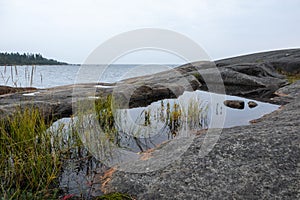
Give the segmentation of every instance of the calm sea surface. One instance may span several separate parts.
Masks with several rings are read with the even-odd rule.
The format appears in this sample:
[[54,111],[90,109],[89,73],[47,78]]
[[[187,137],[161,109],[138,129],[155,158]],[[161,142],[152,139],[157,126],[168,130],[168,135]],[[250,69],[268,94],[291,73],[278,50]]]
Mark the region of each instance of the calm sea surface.
[[[29,87],[46,88],[77,83],[76,78],[82,67],[77,65],[60,65],[58,66],[0,66],[0,85],[14,86],[21,87]],[[124,65],[120,64],[116,64],[112,65],[109,65],[104,71],[102,75],[100,74],[96,76],[99,76],[98,82],[107,82],[109,83],[118,81],[122,79],[154,73],[175,67],[177,65],[158,66],[160,65],[140,65],[134,64],[130,65],[128,64]],[[87,72],[86,79],[79,82],[82,83],[86,83],[90,82],[89,77],[96,74],[93,73],[101,71],[100,68],[104,69],[104,65],[91,65],[89,66],[84,66]]]

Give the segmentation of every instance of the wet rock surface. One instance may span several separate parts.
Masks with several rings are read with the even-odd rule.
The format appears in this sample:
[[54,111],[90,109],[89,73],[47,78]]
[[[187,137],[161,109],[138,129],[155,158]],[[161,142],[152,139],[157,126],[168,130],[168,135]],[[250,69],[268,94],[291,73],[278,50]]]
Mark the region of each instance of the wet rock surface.
[[[199,152],[208,133],[203,133],[196,137],[186,152],[171,164],[156,171],[145,173],[132,173],[116,170],[102,189],[103,191],[108,192],[118,191],[133,194],[139,199],[278,199],[300,199],[300,193],[300,120],[299,114],[300,106],[300,81],[296,83],[280,89],[290,96],[290,102],[281,109],[263,118],[260,122],[247,126],[223,129],[219,139],[212,150],[205,157],[199,156]],[[153,155],[162,156],[169,154],[161,150],[153,151]],[[142,168],[141,163],[131,163],[130,165],[133,169]],[[179,144],[175,145],[170,145],[175,151]],[[143,167],[147,167],[147,162],[145,162]],[[162,165],[162,163],[157,163],[157,165]],[[154,159],[154,156],[148,159]],[[214,134],[213,130],[210,135]]]

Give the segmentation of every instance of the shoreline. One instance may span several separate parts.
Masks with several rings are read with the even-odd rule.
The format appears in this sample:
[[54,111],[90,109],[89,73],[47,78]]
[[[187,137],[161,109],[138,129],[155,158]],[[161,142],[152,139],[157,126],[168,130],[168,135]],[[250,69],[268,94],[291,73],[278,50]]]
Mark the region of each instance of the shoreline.
[[[186,64],[175,68],[170,72],[166,71],[151,75],[126,79],[113,84],[103,84],[101,88],[101,83],[93,84],[84,84],[60,86],[44,89],[30,88],[30,91],[13,90],[18,92],[7,95],[0,95],[0,111],[2,115],[8,115],[14,110],[14,106],[18,104],[22,107],[27,106],[32,106],[37,107],[48,120],[55,120],[72,115],[73,99],[91,96],[89,93],[93,92],[92,96],[99,96],[105,97],[113,92],[120,101],[129,101],[129,107],[134,107],[145,106],[155,101],[167,98],[174,98],[180,95],[186,90],[199,90],[208,91],[207,85],[213,85],[215,89],[209,91],[218,93],[218,82],[213,79],[215,72],[218,72],[223,80],[225,91],[221,91],[221,93],[281,105],[288,103],[278,98],[277,90],[282,87],[288,84],[286,76],[279,74],[276,66],[281,63],[282,70],[295,70],[296,73],[300,64],[300,49],[294,49],[271,52],[259,53],[256,58],[256,54],[229,59],[216,61],[217,71],[209,69],[215,65],[208,62],[196,62],[192,64]],[[29,92],[32,93],[34,90],[36,95],[22,95]],[[249,64],[249,59],[253,59],[255,61]],[[213,77],[206,80],[202,77]],[[258,64],[255,58],[261,60]],[[137,88],[132,91],[132,88]]]

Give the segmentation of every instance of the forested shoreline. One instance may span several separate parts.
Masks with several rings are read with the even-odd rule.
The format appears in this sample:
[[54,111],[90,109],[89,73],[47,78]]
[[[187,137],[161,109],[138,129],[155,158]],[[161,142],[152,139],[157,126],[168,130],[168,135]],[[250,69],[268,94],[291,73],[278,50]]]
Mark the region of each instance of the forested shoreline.
[[68,63],[62,62],[61,62],[51,59],[44,58],[41,54],[23,53],[24,54],[16,53],[10,53],[4,52],[6,53],[0,53],[0,65],[3,66],[9,65],[7,66],[14,65],[65,65]]

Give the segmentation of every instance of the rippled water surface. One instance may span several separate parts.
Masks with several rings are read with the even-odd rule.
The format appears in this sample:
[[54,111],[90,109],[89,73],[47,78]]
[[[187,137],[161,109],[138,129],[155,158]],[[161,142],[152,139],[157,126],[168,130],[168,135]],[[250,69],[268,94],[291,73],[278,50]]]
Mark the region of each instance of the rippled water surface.
[[[74,65],[61,65],[55,66],[0,66],[0,85],[14,86],[23,87],[28,87],[47,88],[52,87],[72,84],[77,83],[76,78],[77,74],[82,66]],[[95,65],[83,66],[88,69],[88,73],[92,73],[100,70],[98,69],[103,69],[103,74],[99,74],[99,79],[96,81],[105,82],[115,82],[122,79],[143,75],[155,73],[166,69],[175,67],[177,65],[170,65],[162,67],[158,67],[158,65],[143,65],[131,64],[133,65],[125,64],[114,64],[107,67],[103,65]],[[80,83],[88,83],[92,81],[88,79],[90,74],[85,75],[85,80],[80,80]],[[96,80],[92,80],[93,82]]]

